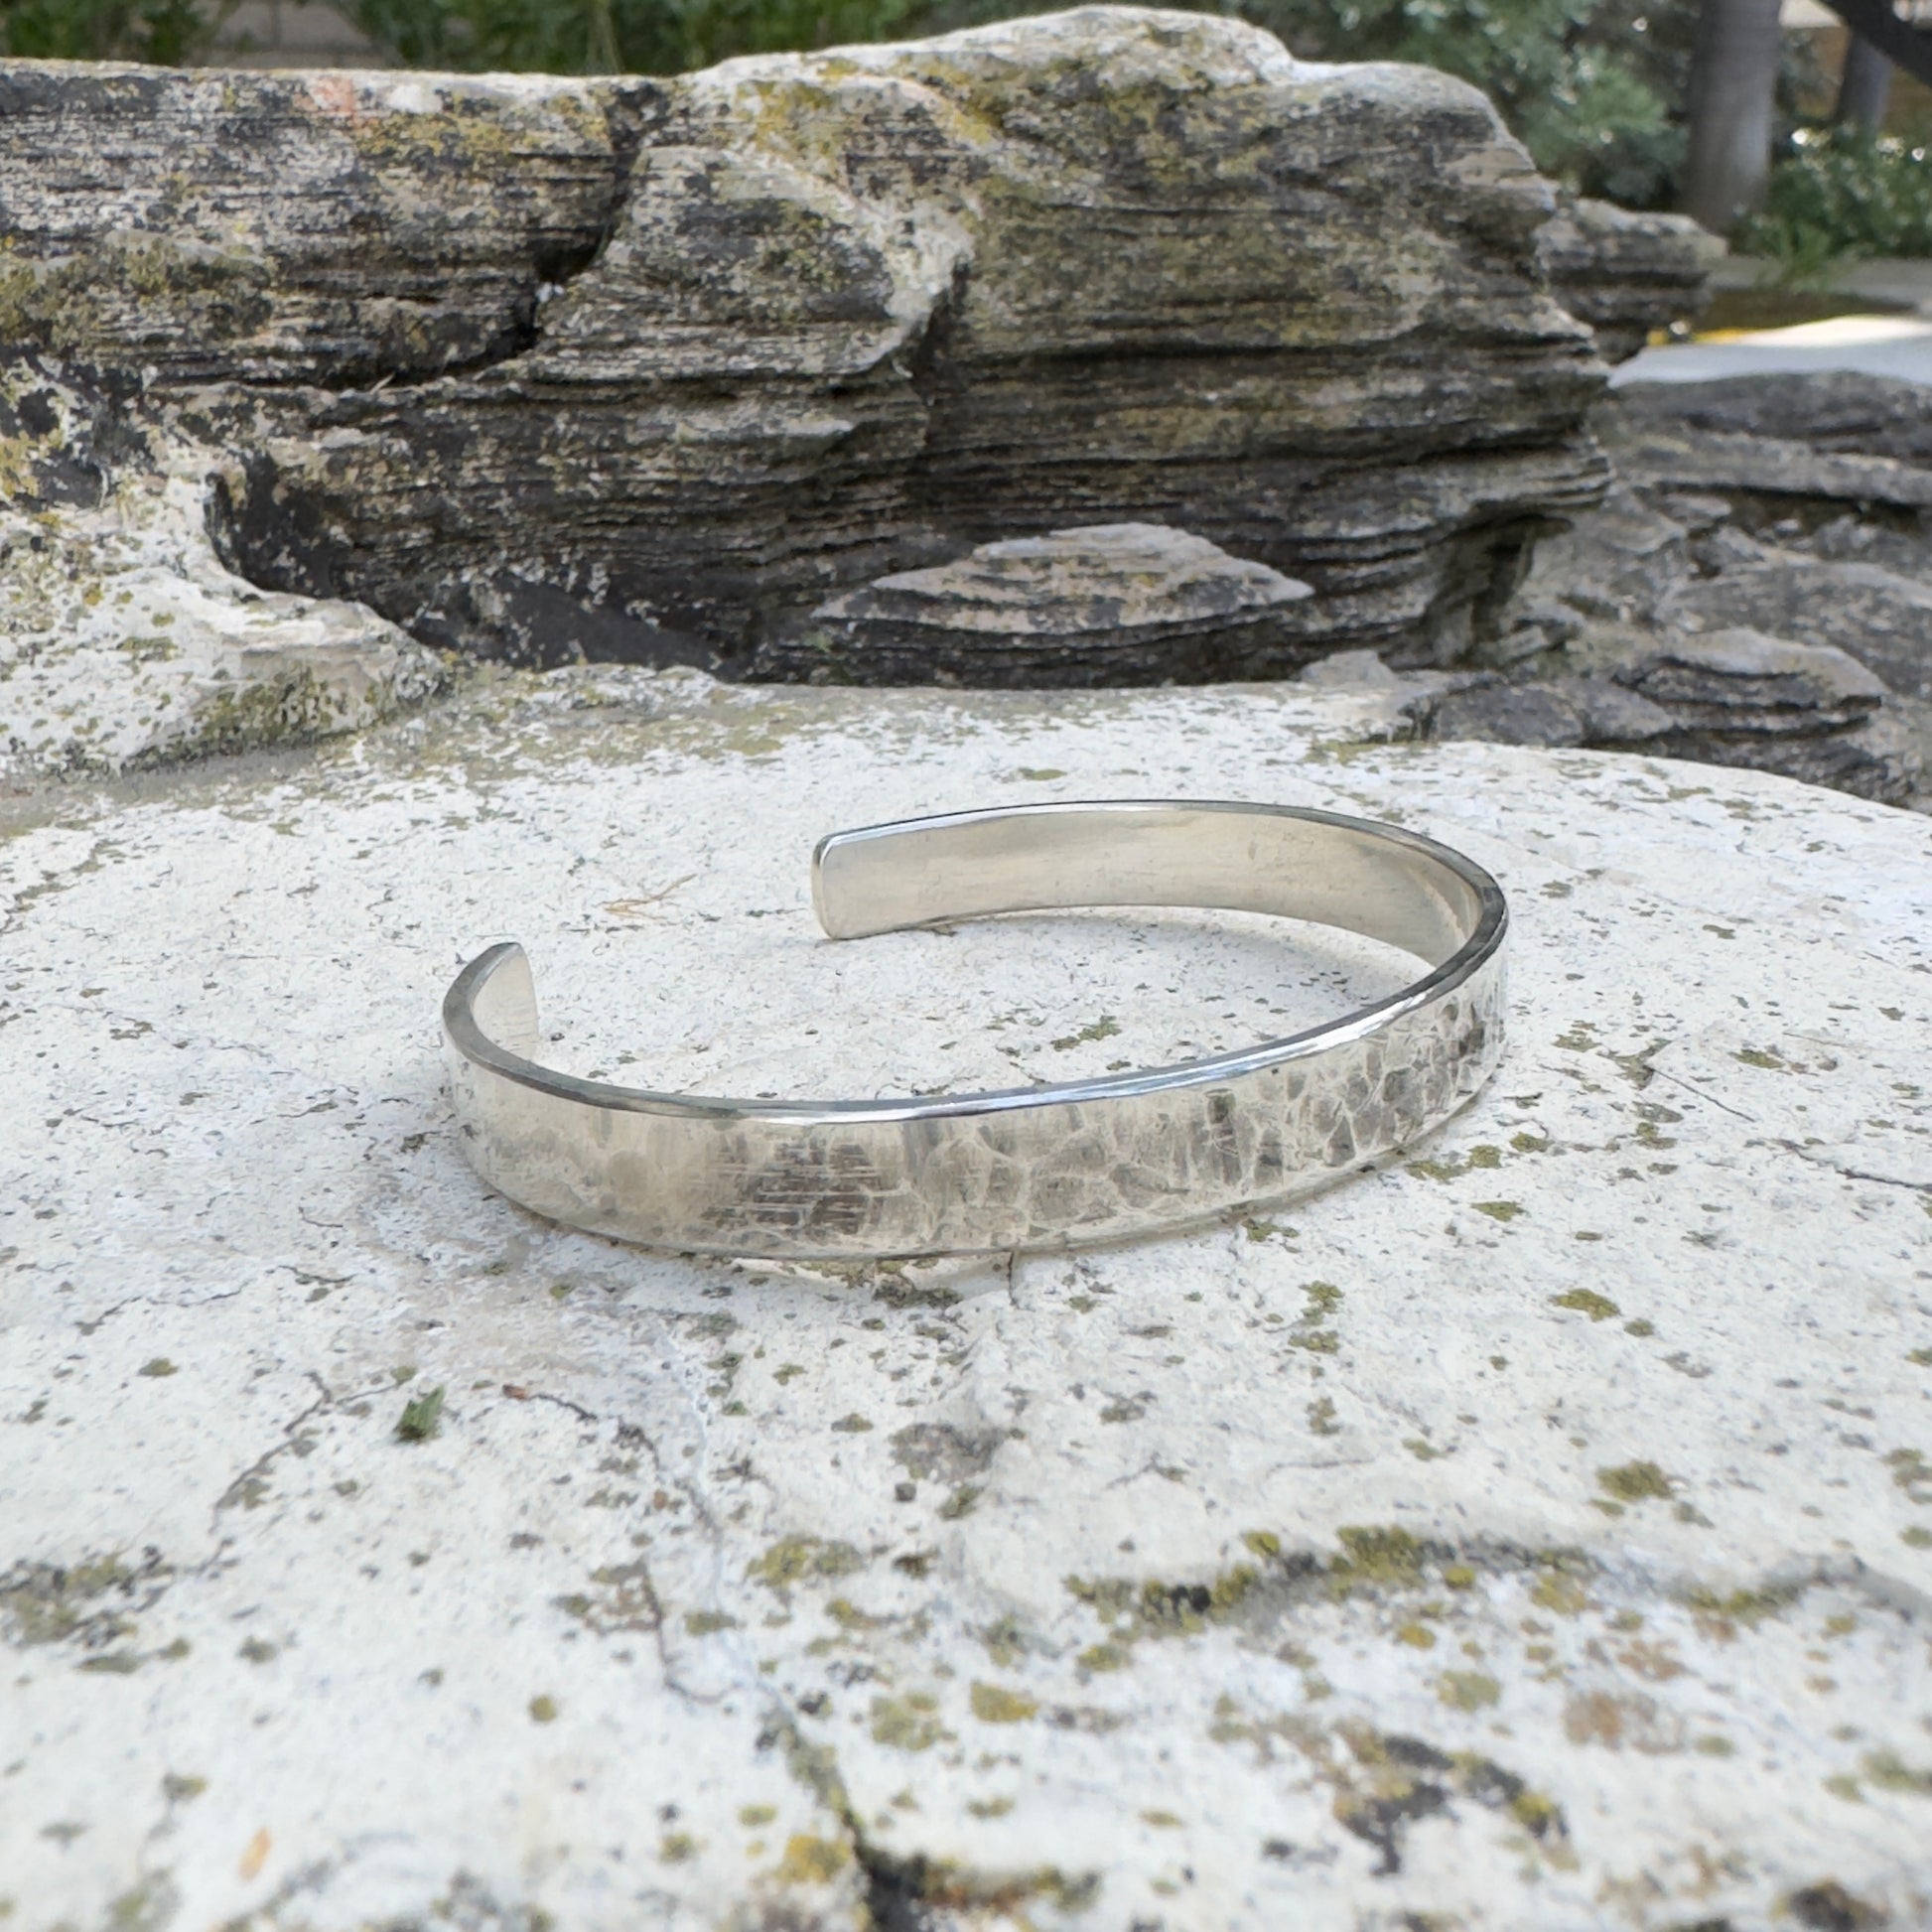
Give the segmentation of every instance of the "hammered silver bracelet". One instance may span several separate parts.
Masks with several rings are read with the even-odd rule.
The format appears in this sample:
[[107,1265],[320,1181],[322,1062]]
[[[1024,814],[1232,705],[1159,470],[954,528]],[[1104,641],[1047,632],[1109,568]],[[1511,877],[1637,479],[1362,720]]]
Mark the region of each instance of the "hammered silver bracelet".
[[1012,1090],[868,1100],[730,1099],[650,1092],[576,1077],[542,1066],[534,979],[520,945],[494,944],[462,970],[444,1001],[443,1025],[457,1118],[470,1163],[490,1186],[548,1219],[661,1250],[742,1257],[840,1260],[1035,1250],[1125,1238],[1294,1198],[1428,1134],[1479,1089],[1503,1044],[1505,898],[1490,875],[1451,849],[1397,827],[1311,810],[1242,802],[1110,801],[1006,807],[900,821],[827,836],[813,855],[813,898],[823,929],[835,940],[1016,911],[1096,906],[1180,906],[1278,914],[1353,931],[1417,955],[1430,970],[1406,990],[1330,1023],[1281,1038],[1169,1066]]

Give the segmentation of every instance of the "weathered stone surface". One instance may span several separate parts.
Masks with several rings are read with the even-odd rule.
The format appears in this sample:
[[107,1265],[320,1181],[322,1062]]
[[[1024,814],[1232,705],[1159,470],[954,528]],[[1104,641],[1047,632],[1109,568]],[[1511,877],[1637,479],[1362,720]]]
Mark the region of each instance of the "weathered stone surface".
[[1754,545],[1726,559],[1727,567],[1709,577],[1693,579],[1671,592],[1660,613],[1668,621],[1711,628],[1739,624],[1758,626],[1805,643],[1834,646],[1857,658],[1896,693],[1921,699],[1932,698],[1932,582],[1906,578],[1875,564],[1830,562],[1771,546]]
[[[1418,700],[1417,715],[1449,735],[1499,735],[1524,743],[1547,725],[1546,742],[1609,745],[1633,741],[1592,730],[1563,692],[1576,676],[1614,677],[1672,710],[1674,729],[1653,743],[1682,756],[1752,765],[1897,802],[1920,796],[1932,738],[1932,483],[1919,439],[1932,407],[1912,385],[1847,376],[1630,386],[1593,416],[1619,478],[1602,504],[1540,545],[1523,584],[1472,655],[1507,677],[1512,694],[1472,689],[1449,704]],[[1742,628],[1807,670],[1773,702],[1763,683],[1713,657],[1713,638]],[[1708,711],[1683,680],[1715,673]],[[1876,682],[1841,689],[1850,658]]]
[[1539,235],[1539,252],[1555,294],[1569,311],[1593,329],[1599,352],[1612,362],[1624,361],[1641,349],[1653,331],[1681,322],[1694,322],[1709,302],[1711,269],[1725,254],[1725,244],[1686,216],[1629,210],[1608,203],[1561,193],[1555,214]]
[[1555,748],[1583,746],[1627,748],[1661,744],[1680,728],[1671,712],[1643,695],[1600,676],[1575,676],[1512,683],[1492,676],[1479,678],[1440,696],[1427,693],[1411,704],[1411,714],[1426,734],[1444,740],[1481,740],[1494,743]]
[[462,76],[333,71],[269,73],[0,61],[0,337],[172,385],[237,380],[343,388],[421,379],[508,354],[529,341],[541,291],[589,263],[615,219],[622,197],[618,164],[653,91],[646,83],[584,83],[536,75]]
[[207,528],[205,454],[156,425],[136,440],[117,427],[107,399],[54,375],[33,356],[0,358],[0,470],[8,494],[0,503],[0,770],[104,768],[330,734],[362,725],[441,686],[445,673],[435,655],[359,605],[263,592],[229,572],[217,558]]
[[1821,452],[1883,458],[1906,464],[1932,465],[1932,391],[1925,384],[1847,371],[1779,373],[1763,377],[1738,376],[1692,383],[1632,383],[1616,391],[1618,414],[1633,424],[1799,442]]
[[[1599,491],[1604,471],[1580,417],[1604,377],[1586,331],[1553,302],[1536,263],[1551,194],[1477,92],[1426,69],[1299,65],[1259,29],[1212,17],[1095,7],[912,45],[745,61],[660,83],[373,74],[194,74],[13,63],[0,70],[7,332],[143,390],[127,408],[206,442],[223,557],[265,588],[356,599],[426,639],[488,655],[698,660],[770,675],[808,672],[811,613],[882,578],[953,563],[977,546],[1089,523],[1164,522],[1311,586],[1311,634],[1430,657],[1452,653],[1513,581],[1532,533]],[[1009,669],[994,651],[970,660],[985,678],[1048,676],[1035,638]],[[1198,675],[1194,633],[1172,637],[1163,675]],[[856,650],[846,675],[904,675],[893,652],[875,668]]]
[[1646,626],[1585,626],[1574,645],[1552,655],[1567,671],[1403,678],[1407,714],[1426,737],[1526,746],[1639,749],[1681,759],[1761,769],[1890,802],[1910,799],[1924,774],[1924,750],[1882,684],[1854,658],[1829,646],[1803,645],[1738,626],[1710,634],[1664,630],[1664,643]]
[[1481,740],[1499,744],[1559,748],[1582,745],[1586,736],[1583,718],[1565,696],[1543,682],[1515,685],[1489,678],[1428,702],[1425,715],[1428,731],[1444,740]]
[[[1626,426],[1608,444],[1619,475],[1638,486],[1727,492],[1759,497],[1811,498],[1887,505],[1913,510],[1932,508],[1932,470],[1889,457],[1824,453],[1798,440],[1708,431],[1688,423],[1668,427]],[[1619,423],[1612,412],[1603,418],[1607,426]]]
[[1667,706],[1685,726],[1778,734],[1861,723],[1881,707],[1886,687],[1855,660],[1833,648],[1796,644],[1740,626],[1677,641],[1636,661],[1619,673],[1619,681],[1658,706]]
[[[736,690],[612,668],[493,679],[350,745],[9,799],[0,1153],[0,1885],[16,1927],[229,1924],[263,1932],[428,1923],[587,1932],[889,1925],[1345,1931],[1433,1915],[1498,1928],[1923,1922],[1932,1756],[1928,1064],[1932,824],[1770,777],[1642,758],[1397,743],[1401,685],[1043,696]],[[1006,921],[830,946],[812,935],[805,861],[817,833],[950,802],[1196,791],[1231,769],[1253,795],[1401,818],[1496,870],[1515,916],[1510,1047],[1497,1079],[1440,1143],[1280,1216],[1135,1247],[990,1267],[792,1273],[654,1258],[540,1225],[482,1189],[453,1144],[434,1039],[437,1002],[458,960],[507,928],[530,942],[569,1063],[713,1090],[877,1091],[1081,1072],[1244,1039],[1394,985],[1384,954],[1233,920],[1144,916]]]
[[944,679],[981,684],[1007,674],[1034,682],[1131,684],[1171,677],[1176,664],[1186,664],[1190,681],[1276,674],[1309,661],[1311,587],[1256,563],[1236,559],[1201,538],[1157,524],[1094,525],[982,546],[954,564],[891,576],[822,604],[788,658],[804,658],[807,676],[870,671],[890,681],[910,680],[923,671]]

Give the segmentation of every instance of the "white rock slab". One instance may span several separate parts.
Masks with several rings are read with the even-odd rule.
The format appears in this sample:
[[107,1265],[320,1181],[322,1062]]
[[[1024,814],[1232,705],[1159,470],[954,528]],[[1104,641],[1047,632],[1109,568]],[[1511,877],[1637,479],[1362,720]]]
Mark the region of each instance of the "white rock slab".
[[0,373],[0,406],[30,392],[47,415],[43,435],[10,440],[0,465],[0,778],[95,771],[356,730],[440,688],[447,676],[439,657],[361,604],[263,591],[226,569],[209,534],[210,453],[151,424],[145,435],[146,460],[117,465],[94,502],[47,507],[23,489],[36,457],[60,456],[73,440],[77,398],[24,365]]
[[[692,676],[576,672],[494,682],[352,744],[12,801],[0,1023],[0,1883],[10,1932],[80,1926],[1034,1927],[1514,1927],[1920,1923],[1932,1912],[1932,826],[1920,818],[1749,773],[1603,756],[1386,743],[1388,697],[1300,687],[1061,696],[722,690]],[[1449,838],[1504,880],[1517,916],[1512,1047],[1493,1088],[1433,1145],[1283,1215],[1132,1247],[1005,1265],[792,1272],[657,1258],[538,1224],[481,1189],[453,1145],[435,1042],[436,1004],[461,958],[500,935],[529,943],[561,1059],[619,1077],[716,1089],[861,1092],[1063,1073],[1232,1043],[1388,984],[1388,956],[1230,919],[1037,918],[834,946],[813,935],[805,860],[825,829],[1006,798],[1193,794],[1301,802],[1390,817]],[[437,1434],[399,1440],[405,1402],[445,1390]]]

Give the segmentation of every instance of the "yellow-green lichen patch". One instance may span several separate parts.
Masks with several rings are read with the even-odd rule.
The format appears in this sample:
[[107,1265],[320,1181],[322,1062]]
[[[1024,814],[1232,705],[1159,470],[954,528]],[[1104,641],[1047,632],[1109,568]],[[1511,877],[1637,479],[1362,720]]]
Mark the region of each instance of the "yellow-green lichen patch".
[[1068,1051],[1084,1043],[1096,1042],[1118,1035],[1122,1029],[1112,1016],[1103,1013],[1099,1018],[1071,1035],[1053,1038],[1049,1043],[1055,1051]]
[[1619,1503],[1632,1504],[1654,1499],[1669,1500],[1673,1493],[1671,1480],[1658,1464],[1646,1460],[1638,1460],[1597,1470],[1597,1482],[1607,1495]]
[[806,1834],[795,1834],[789,1837],[774,1875],[779,1882],[787,1885],[831,1884],[853,1860],[851,1850],[843,1841]]
[[1598,1322],[1615,1317],[1621,1313],[1619,1306],[1609,1298],[1588,1289],[1579,1288],[1551,1298],[1551,1306],[1586,1314],[1591,1322]]
[[1039,1708],[1036,1700],[1004,1687],[975,1681],[970,1690],[970,1705],[974,1716],[983,1723],[1005,1725],[1024,1722],[1036,1716]]
[[1342,1551],[1328,1563],[1329,1586],[1336,1593],[1413,1587],[1422,1582],[1427,1553],[1423,1544],[1407,1530],[1397,1525],[1343,1526],[1335,1532]]
[[1115,1626],[1112,1635],[1117,1642],[1130,1643],[1138,1638],[1195,1634],[1232,1614],[1260,1583],[1260,1572],[1246,1565],[1236,1566],[1206,1582],[1172,1584],[1150,1579],[1138,1585],[1126,1579],[1065,1579],[1065,1588]]
[[1910,1765],[1889,1749],[1866,1753],[1860,1763],[1865,1780],[1885,1791],[1932,1799],[1932,1767]]
[[1026,1633],[1015,1616],[1007,1615],[996,1619],[977,1633],[994,1666],[1001,1668],[1009,1668],[1019,1663],[1031,1645]]
[[1574,1568],[1563,1564],[1554,1564],[1544,1569],[1531,1592],[1531,1600],[1537,1606],[1561,1615],[1578,1615],[1588,1607],[1591,1600],[1583,1581]]
[[746,1578],[783,1594],[794,1585],[843,1577],[861,1570],[864,1561],[850,1543],[811,1536],[798,1536],[779,1540],[747,1565]]
[[1474,1712],[1496,1704],[1500,1701],[1501,1689],[1496,1679],[1482,1672],[1449,1670],[1444,1672],[1438,1680],[1438,1695],[1444,1703],[1463,1712]]
[[1915,1504],[1932,1505],[1932,1465],[1921,1451],[1915,1449],[1900,1449],[1888,1452],[1884,1459],[1891,1472],[1894,1485],[1905,1491],[1908,1499]]
[[938,1700],[929,1693],[911,1692],[898,1697],[880,1696],[871,1701],[870,1729],[875,1741],[887,1747],[915,1752],[925,1750],[951,1735],[938,1718]]
[[1738,1624],[1748,1628],[1789,1608],[1804,1593],[1805,1583],[1793,1583],[1755,1589],[1741,1588],[1724,1592],[1701,1588],[1690,1591],[1688,1599],[1701,1633],[1720,1642],[1735,1638]]
[[1444,1181],[1455,1178],[1471,1171],[1494,1171],[1502,1166],[1503,1150],[1491,1144],[1478,1144],[1470,1149],[1467,1154],[1445,1161],[1424,1160],[1408,1164],[1408,1172],[1428,1179]]
[[115,1554],[93,1557],[70,1566],[23,1563],[0,1575],[0,1635],[18,1647],[72,1641],[89,1650],[99,1650],[136,1633],[135,1615],[152,1605],[173,1578],[173,1570],[152,1550],[135,1563]]
[[[557,1606],[599,1635],[655,1631],[661,1626],[662,1612],[646,1563],[639,1559],[601,1568],[591,1574],[592,1592],[572,1592],[555,1598]],[[704,1634],[710,1629],[729,1627],[731,1618],[709,1623],[702,1611],[685,1620],[693,1634]]]

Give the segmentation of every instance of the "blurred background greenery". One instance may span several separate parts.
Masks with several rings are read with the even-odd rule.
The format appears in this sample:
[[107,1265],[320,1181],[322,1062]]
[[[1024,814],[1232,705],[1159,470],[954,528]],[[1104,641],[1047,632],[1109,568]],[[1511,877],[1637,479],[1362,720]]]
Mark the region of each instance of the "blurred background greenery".
[[[1203,10],[1233,14],[1269,29],[1303,57],[1337,60],[1388,59],[1426,63],[1468,79],[1486,91],[1545,172],[1581,192],[1640,208],[1673,207],[1680,201],[1699,0],[1193,0]],[[1039,9],[1026,0],[334,0],[335,10],[381,64],[467,70],[671,73],[738,55],[928,34]],[[1786,32],[1776,89],[1774,165],[1759,207],[1734,237],[1799,280],[1853,254],[1932,254],[1932,124],[1834,125],[1834,79],[1820,60],[1820,36]],[[248,53],[247,34],[234,31],[238,0],[0,0],[0,50],[14,55],[197,64],[224,50]]]

